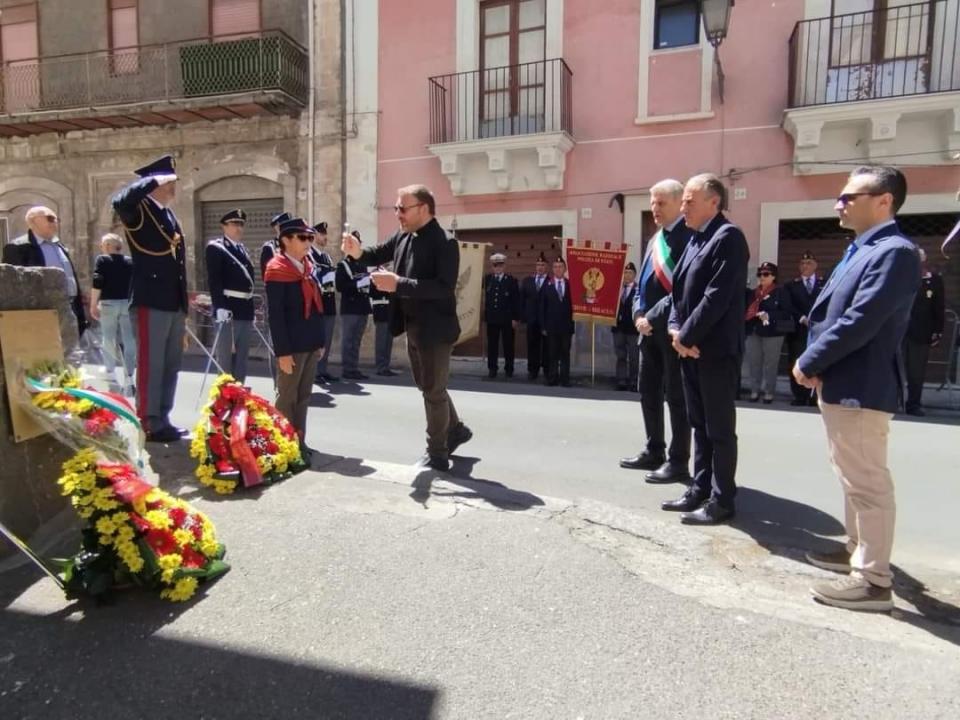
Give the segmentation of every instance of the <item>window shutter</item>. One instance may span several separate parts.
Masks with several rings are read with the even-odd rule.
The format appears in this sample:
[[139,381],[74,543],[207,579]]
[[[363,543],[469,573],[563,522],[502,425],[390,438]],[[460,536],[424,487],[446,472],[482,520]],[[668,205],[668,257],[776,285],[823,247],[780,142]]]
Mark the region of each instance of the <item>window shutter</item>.
[[211,31],[213,36],[231,35],[257,32],[261,29],[260,24],[260,0],[212,0],[212,11],[211,15],[212,25]]
[[112,34],[111,39],[111,47],[115,49],[135,47],[138,43],[137,20],[137,7],[125,7],[112,10],[111,27]]

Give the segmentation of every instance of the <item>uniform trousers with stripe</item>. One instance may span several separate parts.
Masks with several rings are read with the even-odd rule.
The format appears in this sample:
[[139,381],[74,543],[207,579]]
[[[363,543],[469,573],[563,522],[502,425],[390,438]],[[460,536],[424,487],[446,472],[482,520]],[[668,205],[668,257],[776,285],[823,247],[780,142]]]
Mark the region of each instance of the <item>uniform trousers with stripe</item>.
[[137,412],[145,429],[149,432],[158,432],[170,427],[169,414],[173,408],[178,376],[182,362],[186,315],[179,311],[165,311],[139,306],[131,308],[131,319],[137,338]]

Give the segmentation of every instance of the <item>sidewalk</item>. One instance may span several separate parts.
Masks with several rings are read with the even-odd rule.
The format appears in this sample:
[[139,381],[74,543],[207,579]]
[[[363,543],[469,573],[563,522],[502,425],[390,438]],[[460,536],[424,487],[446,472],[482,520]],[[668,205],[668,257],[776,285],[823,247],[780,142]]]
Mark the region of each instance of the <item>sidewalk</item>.
[[[65,602],[56,587],[26,566],[0,576],[0,716],[59,718],[516,718],[847,717],[851,716],[953,718],[960,712],[960,624],[952,624],[958,587],[937,588],[941,599],[904,586],[893,616],[857,614],[820,607],[808,599],[807,585],[828,575],[799,562],[787,547],[764,548],[728,528],[695,530],[595,501],[573,502],[516,491],[499,484],[423,473],[401,466],[321,455],[312,470],[261,492],[218,498],[196,487],[184,443],[153,452],[168,489],[209,512],[227,546],[233,570],[186,606],[171,605],[142,593],[129,592],[107,607]],[[852,683],[871,688],[869,693],[850,692]]]

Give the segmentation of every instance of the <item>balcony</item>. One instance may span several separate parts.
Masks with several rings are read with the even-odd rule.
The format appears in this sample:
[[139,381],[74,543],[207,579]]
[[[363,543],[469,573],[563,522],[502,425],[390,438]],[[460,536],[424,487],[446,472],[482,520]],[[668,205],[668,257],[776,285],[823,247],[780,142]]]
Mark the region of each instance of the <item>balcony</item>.
[[573,148],[572,99],[572,73],[562,58],[432,77],[428,84],[430,103],[430,152],[440,159],[442,173],[448,178],[453,193],[459,195],[562,189],[568,152]]
[[0,137],[77,130],[158,125],[250,117],[268,114],[297,114],[307,103],[309,58],[305,49],[280,31],[267,31],[251,35],[219,37],[4,63],[0,68]]
[[800,21],[789,40],[789,97],[783,125],[794,139],[797,173],[837,172],[830,160],[945,163],[960,146],[960,0],[931,0],[877,10]]

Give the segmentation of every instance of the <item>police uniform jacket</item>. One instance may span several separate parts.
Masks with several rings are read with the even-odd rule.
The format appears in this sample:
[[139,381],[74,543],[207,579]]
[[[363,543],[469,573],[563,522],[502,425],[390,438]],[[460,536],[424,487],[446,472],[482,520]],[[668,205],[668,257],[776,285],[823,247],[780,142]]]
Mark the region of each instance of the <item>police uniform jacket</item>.
[[945,322],[945,299],[943,278],[939,275],[932,273],[926,277],[921,278],[920,285],[912,306],[907,332],[907,338],[912,342],[920,344],[930,344],[934,335],[942,335]]
[[337,311],[336,288],[336,266],[328,253],[313,246],[310,250],[310,258],[314,264],[316,277],[322,293],[322,302],[325,316],[332,317],[336,315]]
[[371,282],[370,291],[370,300],[374,322],[377,323],[389,322],[389,294],[378,290]]
[[138,179],[120,191],[113,199],[113,207],[122,221],[130,249],[133,266],[131,307],[140,306],[163,311],[187,313],[188,308],[187,295],[185,247],[181,228],[174,213],[153,201],[148,195],[158,187],[157,179],[153,176]]
[[266,242],[261,246],[260,253],[259,262],[261,270],[261,277],[265,277],[266,268],[271,259],[278,253],[279,243],[279,239],[275,238]]
[[384,265],[391,262],[399,279],[397,291],[391,295],[390,310],[390,328],[393,335],[398,336],[405,331],[415,335],[419,345],[452,344],[459,338],[460,328],[457,312],[456,289],[459,276],[459,243],[449,237],[434,217],[416,232],[397,232],[380,245],[364,250],[359,260],[362,266]]
[[508,325],[515,321],[519,321],[521,317],[521,302],[519,285],[516,279],[511,275],[503,273],[498,281],[496,274],[487,274],[484,279],[484,303],[485,319],[488,325]]
[[536,280],[536,275],[531,275],[524,278],[520,284],[521,310],[521,317],[522,321],[529,325],[537,325],[539,322],[539,311],[540,293],[549,281],[549,276],[544,275],[539,289]]
[[[745,335],[755,334],[760,337],[767,337],[784,336],[795,328],[794,313],[789,294],[784,286],[777,286],[759,303],[759,312],[766,312],[768,316],[768,324],[764,326],[760,317],[755,317],[745,323]],[[745,294],[745,303],[748,308],[753,301],[755,296],[755,289],[746,289]]]
[[[210,241],[206,247],[205,256],[209,288],[214,309],[226,309],[231,311],[235,320],[242,321],[252,321],[254,317],[254,268],[246,249],[241,243],[233,242],[223,237]],[[239,295],[250,296],[245,298]]]
[[[31,230],[27,234],[15,238],[4,246],[2,257],[3,263],[25,267],[45,267],[46,263],[38,241]],[[70,266],[78,291],[76,296],[71,299],[71,308],[77,319],[79,332],[81,336],[89,324],[86,318],[79,282],[72,259],[64,245],[58,241],[57,243],[63,252]]]
[[341,315],[370,315],[371,309],[369,290],[369,285],[360,286],[362,279],[369,277],[365,266],[360,261],[345,257],[336,267],[336,286],[341,294]]
[[628,294],[624,297],[624,286],[621,287],[616,320],[616,324],[611,328],[613,332],[635,336],[639,335],[633,320],[633,307],[635,299],[639,289],[637,283],[634,282]]

